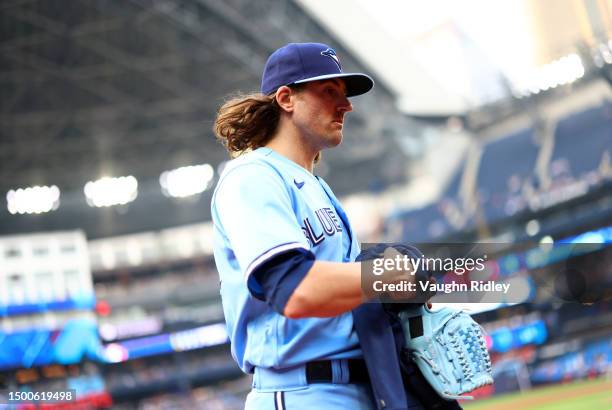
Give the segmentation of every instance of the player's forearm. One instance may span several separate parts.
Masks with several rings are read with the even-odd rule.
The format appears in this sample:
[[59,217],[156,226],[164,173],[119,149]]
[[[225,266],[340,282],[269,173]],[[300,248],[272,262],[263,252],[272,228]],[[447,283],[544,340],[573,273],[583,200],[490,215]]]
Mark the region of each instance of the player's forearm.
[[284,315],[291,318],[318,317],[332,317],[349,311],[360,305],[365,300],[361,284],[361,272],[360,263],[340,263],[320,261],[316,261],[290,297],[284,311]]

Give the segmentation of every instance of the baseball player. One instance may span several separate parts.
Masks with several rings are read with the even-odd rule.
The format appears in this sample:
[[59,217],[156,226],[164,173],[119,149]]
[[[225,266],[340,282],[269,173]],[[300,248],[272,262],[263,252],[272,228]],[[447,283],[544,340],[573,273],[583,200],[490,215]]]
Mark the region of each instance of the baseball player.
[[327,45],[315,43],[291,43],[277,50],[269,57],[262,76],[261,92],[230,100],[220,108],[214,127],[215,133],[235,159],[226,166],[214,191],[211,208],[214,225],[214,256],[220,277],[223,307],[231,342],[232,355],[244,372],[253,374],[253,389],[247,397],[246,409],[373,409],[385,407],[385,403],[374,400],[359,338],[356,332],[351,311],[363,303],[359,263],[354,262],[360,248],[344,210],[328,185],[313,173],[313,167],[323,149],[335,147],[341,143],[345,115],[353,109],[349,98],[368,92],[375,83],[369,76],[359,73],[344,73],[335,51]]

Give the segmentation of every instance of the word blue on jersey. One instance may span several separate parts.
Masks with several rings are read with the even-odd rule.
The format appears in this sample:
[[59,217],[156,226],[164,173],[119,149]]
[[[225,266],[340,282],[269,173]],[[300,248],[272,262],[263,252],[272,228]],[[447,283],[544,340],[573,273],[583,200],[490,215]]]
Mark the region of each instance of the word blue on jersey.
[[227,163],[213,194],[211,209],[214,226],[214,255],[221,282],[221,294],[225,318],[232,345],[232,355],[244,372],[252,373],[254,367],[273,368],[287,368],[315,360],[355,358],[362,356],[351,312],[330,318],[289,319],[280,314],[265,302],[255,297],[260,294],[261,288],[251,273],[264,263],[284,252],[297,249],[310,250],[318,260],[337,262],[353,262],[361,250],[351,230],[347,217],[333,193],[326,183],[297,164],[268,148],[260,148]]

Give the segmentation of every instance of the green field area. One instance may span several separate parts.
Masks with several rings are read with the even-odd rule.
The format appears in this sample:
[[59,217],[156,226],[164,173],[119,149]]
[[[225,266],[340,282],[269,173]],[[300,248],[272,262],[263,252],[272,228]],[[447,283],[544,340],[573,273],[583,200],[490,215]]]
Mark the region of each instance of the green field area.
[[474,402],[463,401],[462,406],[467,410],[493,409],[498,410],[523,410],[528,409],[559,410],[581,410],[594,409],[599,410],[612,409],[612,380],[596,379],[587,381],[582,381],[534,389],[524,393],[514,393],[487,399],[481,399]]

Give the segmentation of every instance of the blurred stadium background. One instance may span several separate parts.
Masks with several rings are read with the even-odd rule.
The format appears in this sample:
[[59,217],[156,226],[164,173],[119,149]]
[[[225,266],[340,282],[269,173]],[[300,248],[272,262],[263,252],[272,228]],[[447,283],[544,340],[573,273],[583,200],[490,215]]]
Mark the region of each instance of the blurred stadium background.
[[[0,211],[0,408],[8,391],[77,390],[78,401],[47,408],[184,409],[240,409],[251,384],[230,358],[212,253],[209,207],[211,190],[228,157],[210,132],[217,108],[229,92],[257,90],[263,65],[270,52],[289,41],[319,41],[334,45],[346,69],[372,73],[378,82],[374,92],[354,100],[355,111],[348,116],[343,147],[325,153],[317,170],[341,196],[362,241],[453,242],[485,241],[510,244],[490,265],[490,275],[525,281],[532,266],[522,257],[520,244],[558,241],[602,243],[592,264],[581,266],[603,292],[610,289],[612,224],[612,0],[384,1],[248,0],[5,0],[0,3],[0,190],[7,200]],[[592,379],[602,399],[592,406],[612,407],[609,379],[612,369],[612,311],[609,298],[590,304],[562,303],[534,290],[524,303],[471,306],[475,317],[487,329],[496,383],[476,393],[485,408],[490,399],[543,386]],[[549,275],[581,259],[575,257],[548,268]],[[527,408],[526,404],[497,403],[495,408]],[[580,397],[575,389],[553,397]],[[532,409],[552,402],[529,402]]]

